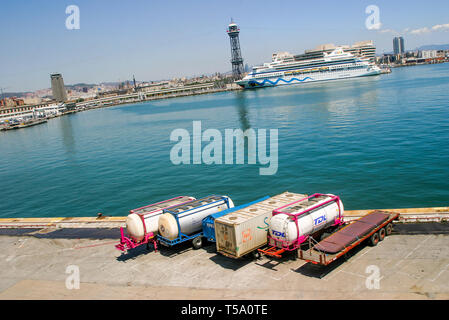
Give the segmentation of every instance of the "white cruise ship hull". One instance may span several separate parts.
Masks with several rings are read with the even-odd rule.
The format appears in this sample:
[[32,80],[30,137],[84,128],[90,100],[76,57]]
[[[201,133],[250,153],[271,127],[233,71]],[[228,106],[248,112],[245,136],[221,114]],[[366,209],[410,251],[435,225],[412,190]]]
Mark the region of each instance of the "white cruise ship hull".
[[333,80],[357,77],[377,75],[381,73],[381,70],[377,67],[371,67],[366,69],[350,70],[332,71],[308,73],[297,75],[279,75],[272,77],[254,77],[248,76],[243,79],[235,82],[244,88],[270,87],[282,85],[295,84],[300,84],[308,82],[312,82]]

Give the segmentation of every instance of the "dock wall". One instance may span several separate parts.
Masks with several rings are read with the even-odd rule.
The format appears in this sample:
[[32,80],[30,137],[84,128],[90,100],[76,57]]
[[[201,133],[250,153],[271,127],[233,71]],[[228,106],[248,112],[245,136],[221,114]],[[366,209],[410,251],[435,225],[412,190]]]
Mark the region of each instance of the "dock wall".
[[[38,218],[0,218],[0,228],[91,228],[117,228],[125,226],[126,216],[104,216],[102,217],[68,217]],[[398,223],[411,223],[434,222],[449,222],[449,207],[433,207],[431,208],[415,208],[393,209],[379,209],[382,210],[400,213],[399,219]],[[350,221],[361,217],[376,209],[370,209],[368,210],[349,210],[345,211],[345,220]]]

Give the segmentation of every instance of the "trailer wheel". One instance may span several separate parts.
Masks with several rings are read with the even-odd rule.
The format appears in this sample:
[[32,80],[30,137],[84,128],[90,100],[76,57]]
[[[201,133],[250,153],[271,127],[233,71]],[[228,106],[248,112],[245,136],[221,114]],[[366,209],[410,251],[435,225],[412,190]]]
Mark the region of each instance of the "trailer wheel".
[[202,246],[202,237],[200,236],[197,237],[192,240],[193,249],[194,248],[195,250],[201,248]]
[[386,226],[385,230],[386,232],[386,236],[387,236],[391,235],[393,228],[393,227],[392,223],[390,223]]
[[370,242],[371,246],[376,246],[378,244],[379,240],[379,236],[378,232],[375,232],[370,238]]
[[257,250],[253,251],[251,253],[252,258],[256,260],[260,259],[261,257],[261,253]]
[[379,241],[381,241],[385,238],[386,234],[386,232],[385,228],[381,228],[378,232],[379,236]]

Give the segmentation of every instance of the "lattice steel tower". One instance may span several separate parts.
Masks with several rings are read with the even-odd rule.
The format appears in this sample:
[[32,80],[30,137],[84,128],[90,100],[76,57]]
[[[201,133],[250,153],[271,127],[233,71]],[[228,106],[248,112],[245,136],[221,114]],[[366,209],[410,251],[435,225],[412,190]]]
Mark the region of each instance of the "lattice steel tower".
[[231,25],[230,23],[228,27],[227,32],[230,38],[231,50],[231,60],[233,76],[236,79],[241,79],[244,72],[243,61],[240,48],[239,37],[239,29],[237,25],[231,20]]

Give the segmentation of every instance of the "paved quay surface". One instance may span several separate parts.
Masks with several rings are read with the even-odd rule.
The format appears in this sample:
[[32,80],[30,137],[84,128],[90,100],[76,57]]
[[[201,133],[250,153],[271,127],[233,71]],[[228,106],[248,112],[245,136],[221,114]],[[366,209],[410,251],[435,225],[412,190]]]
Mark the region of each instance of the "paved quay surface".
[[[2,249],[0,256],[0,299],[449,299],[449,228],[447,223],[430,223],[426,224],[395,225],[395,232],[375,247],[366,246],[357,247],[347,261],[341,260],[328,267],[320,267],[286,257],[281,260],[270,260],[264,257],[255,261],[247,259],[235,260],[216,254],[214,244],[194,251],[188,243],[172,248],[163,248],[158,252],[147,251],[144,246],[124,255],[114,247],[120,237],[118,229],[87,229],[60,230],[40,228],[28,229],[0,229],[0,242]],[[79,267],[80,289],[68,289],[65,281],[72,275],[66,272],[68,265]],[[374,280],[377,269],[379,277],[378,289]]]

